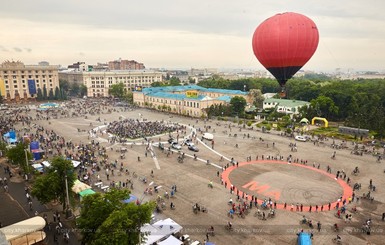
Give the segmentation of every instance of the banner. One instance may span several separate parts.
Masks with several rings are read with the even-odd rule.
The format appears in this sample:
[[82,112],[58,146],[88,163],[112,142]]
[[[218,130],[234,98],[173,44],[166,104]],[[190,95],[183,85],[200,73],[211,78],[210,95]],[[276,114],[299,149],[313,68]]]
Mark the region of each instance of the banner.
[[4,79],[3,81],[0,77],[0,95],[4,97],[5,95],[6,97],[6,93]]
[[135,91],[138,92],[142,92],[142,86],[135,86]]
[[36,91],[36,87],[35,80],[28,80],[28,85],[29,93],[32,95],[37,93]]
[[194,90],[189,90],[185,92],[186,97],[189,98],[198,98],[198,91]]

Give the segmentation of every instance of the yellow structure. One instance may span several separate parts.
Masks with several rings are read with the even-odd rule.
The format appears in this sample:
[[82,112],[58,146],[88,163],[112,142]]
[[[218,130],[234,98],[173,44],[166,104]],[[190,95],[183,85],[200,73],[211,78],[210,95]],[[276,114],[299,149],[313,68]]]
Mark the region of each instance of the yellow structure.
[[198,91],[196,90],[187,90],[185,93],[187,98],[198,98]]
[[325,118],[319,117],[314,117],[312,120],[311,124],[314,125],[316,119],[317,120],[321,120],[325,123],[325,127],[328,127],[328,122]]

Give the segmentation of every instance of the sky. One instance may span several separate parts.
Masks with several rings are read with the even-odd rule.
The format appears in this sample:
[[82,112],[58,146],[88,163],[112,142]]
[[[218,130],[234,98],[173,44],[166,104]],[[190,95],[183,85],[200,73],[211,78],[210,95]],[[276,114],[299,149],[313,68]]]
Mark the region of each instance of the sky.
[[95,0],[11,0],[7,0],[0,9],[0,62],[8,60],[21,61],[27,64],[36,64],[40,61],[47,61],[54,65],[66,66],[78,61],[83,61],[89,64],[103,63],[121,58],[141,62],[148,68],[184,69],[197,68],[239,69],[265,70],[254,56],[251,42],[253,34],[258,25],[268,18],[278,13],[291,12],[301,13],[314,21],[318,28],[320,39],[317,51],[303,69],[324,72],[331,72],[339,68],[343,71],[385,71],[385,0],[377,0],[247,0],[143,0],[139,1],[125,0],[111,0],[107,1]]

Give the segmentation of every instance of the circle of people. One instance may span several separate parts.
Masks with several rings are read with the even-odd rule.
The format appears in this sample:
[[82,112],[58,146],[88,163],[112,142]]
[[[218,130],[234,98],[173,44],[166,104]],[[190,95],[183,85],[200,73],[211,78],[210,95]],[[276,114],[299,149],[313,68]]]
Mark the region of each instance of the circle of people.
[[141,121],[137,119],[125,119],[120,121],[115,121],[109,124],[107,128],[107,132],[115,135],[121,138],[127,138],[134,139],[152,136],[158,135],[175,131],[181,129],[182,127],[176,124],[166,124],[162,121]]

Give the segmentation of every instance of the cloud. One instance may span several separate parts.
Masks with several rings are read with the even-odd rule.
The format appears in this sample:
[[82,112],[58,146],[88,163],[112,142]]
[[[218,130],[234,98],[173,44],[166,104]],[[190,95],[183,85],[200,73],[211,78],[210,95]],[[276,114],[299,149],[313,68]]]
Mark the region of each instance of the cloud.
[[12,49],[16,52],[22,52],[23,50],[21,48],[15,47]]

